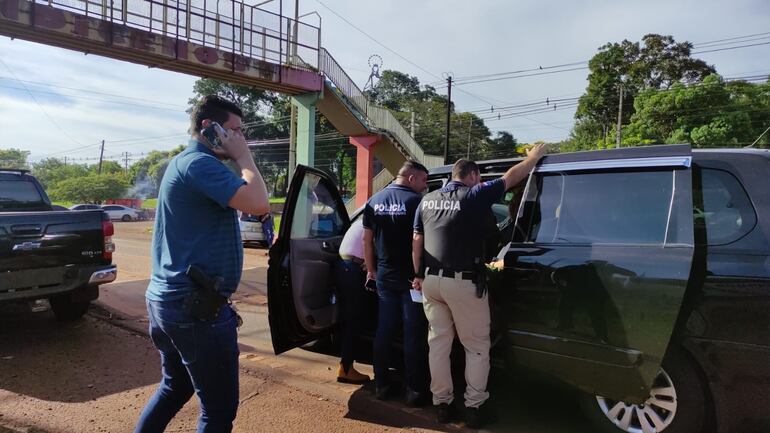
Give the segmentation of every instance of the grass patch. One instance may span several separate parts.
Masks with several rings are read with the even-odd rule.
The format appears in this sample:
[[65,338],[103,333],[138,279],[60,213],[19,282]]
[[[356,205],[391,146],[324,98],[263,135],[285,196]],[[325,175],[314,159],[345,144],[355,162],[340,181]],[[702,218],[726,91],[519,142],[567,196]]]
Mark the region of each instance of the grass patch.
[[66,201],[53,201],[52,204],[57,205],[63,206],[69,208],[75,204],[74,202]]
[[280,197],[276,198],[270,198],[269,201],[270,204],[283,203],[285,203],[286,199],[285,197]]
[[141,208],[145,209],[155,209],[157,206],[157,198],[153,198],[149,199],[143,200]]

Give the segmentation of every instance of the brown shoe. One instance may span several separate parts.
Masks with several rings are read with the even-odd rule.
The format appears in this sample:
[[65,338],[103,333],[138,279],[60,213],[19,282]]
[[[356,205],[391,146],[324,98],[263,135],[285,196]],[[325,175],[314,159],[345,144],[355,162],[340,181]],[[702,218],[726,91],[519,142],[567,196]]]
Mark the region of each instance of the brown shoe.
[[366,375],[359,372],[351,365],[348,371],[345,370],[341,362],[338,371],[337,381],[341,383],[356,384],[362,384],[366,383],[370,381],[370,377]]

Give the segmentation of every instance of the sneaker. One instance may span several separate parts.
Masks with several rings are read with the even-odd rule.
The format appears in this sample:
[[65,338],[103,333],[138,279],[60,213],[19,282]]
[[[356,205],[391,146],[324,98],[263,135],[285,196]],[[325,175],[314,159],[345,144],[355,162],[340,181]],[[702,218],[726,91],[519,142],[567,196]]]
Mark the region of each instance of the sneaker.
[[421,407],[425,405],[427,401],[427,397],[426,393],[422,393],[408,389],[406,391],[406,405],[410,407]]
[[481,412],[481,408],[466,407],[465,421],[466,427],[474,429],[478,429],[483,425],[483,421]]
[[342,363],[340,363],[337,377],[337,381],[341,383],[354,384],[362,384],[366,383],[370,381],[370,377],[366,375],[359,372],[351,365],[349,369],[346,371]]
[[442,403],[436,406],[437,416],[437,422],[443,424],[450,423],[452,416],[452,412],[451,407],[448,403]]

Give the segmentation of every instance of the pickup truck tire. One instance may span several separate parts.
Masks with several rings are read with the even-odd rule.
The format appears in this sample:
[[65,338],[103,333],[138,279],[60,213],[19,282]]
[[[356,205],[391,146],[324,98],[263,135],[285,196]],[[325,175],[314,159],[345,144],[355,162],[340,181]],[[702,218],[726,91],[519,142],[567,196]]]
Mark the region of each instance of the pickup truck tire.
[[126,214],[124,214],[121,219],[124,222],[130,222],[132,219],[130,215]]
[[56,296],[51,297],[49,301],[55,316],[59,321],[70,321],[75,320],[83,316],[87,311],[91,301],[74,301],[69,294]]
[[[652,387],[661,391],[657,397],[652,396],[642,405],[629,405],[585,393],[579,395],[581,409],[600,433],[646,433],[650,432],[667,433],[703,433],[705,409],[707,403],[704,384],[690,361],[678,349],[670,348],[664,360],[661,369]],[[659,416],[658,421],[664,423],[657,430],[649,415],[643,414],[652,410]],[[668,411],[654,404],[654,400],[674,410]],[[639,421],[640,416],[648,417],[647,420]],[[621,423],[625,419],[627,427],[623,428]],[[633,412],[624,417],[628,411]]]

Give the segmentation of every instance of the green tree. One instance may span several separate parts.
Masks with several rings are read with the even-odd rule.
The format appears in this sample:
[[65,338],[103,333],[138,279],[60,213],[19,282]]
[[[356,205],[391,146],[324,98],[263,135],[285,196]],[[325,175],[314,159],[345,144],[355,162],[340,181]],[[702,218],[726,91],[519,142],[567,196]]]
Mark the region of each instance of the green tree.
[[55,158],[48,158],[32,164],[32,171],[35,176],[41,183],[46,190],[52,188],[56,183],[65,179],[84,176],[89,172],[88,166],[84,164],[65,164],[61,159]]
[[132,185],[131,194],[143,197],[156,197],[158,192],[163,175],[170,159],[183,151],[186,147],[181,145],[169,151],[150,151],[148,155],[134,163],[129,169],[128,177]]
[[101,203],[107,199],[122,197],[128,188],[128,182],[121,176],[106,174],[99,175],[95,174],[90,174],[86,176],[77,177],[66,179],[56,183],[53,188],[47,191],[52,200],[93,203]]
[[[367,92],[367,97],[375,103],[390,109],[392,113],[407,131],[411,130],[413,115],[415,127],[414,139],[428,154],[443,155],[446,138],[446,121],[447,97],[438,94],[432,86],[421,86],[417,78],[397,71],[385,70],[375,87]],[[497,147],[500,143],[490,139],[491,132],[482,119],[473,113],[457,112],[453,103],[450,107],[450,132],[448,153],[450,160],[469,156],[473,159],[481,159],[493,157],[501,151]]]
[[[635,105],[636,110],[629,125],[623,129],[624,144],[631,145],[654,143],[689,143],[698,147],[744,146],[754,141],[770,123],[770,83],[752,84],[744,82],[733,82],[727,83],[719,76],[714,74],[707,77],[702,83],[690,85],[675,83],[671,88],[664,90],[648,90],[643,92],[636,98]],[[767,138],[763,138],[759,145],[767,145]]]
[[634,100],[641,91],[667,89],[678,83],[688,84],[700,82],[708,75],[715,73],[714,68],[703,61],[691,57],[692,44],[688,42],[677,43],[672,36],[664,36],[656,34],[648,34],[643,37],[641,43],[625,40],[620,43],[609,43],[599,48],[599,52],[589,61],[588,87],[585,94],[581,96],[575,116],[578,122],[591,121],[583,124],[581,135],[585,136],[585,127],[599,127],[592,135],[601,134],[603,138],[609,134],[617,119],[619,95],[622,86],[624,94],[622,124],[628,124],[635,109]]
[[28,167],[27,163],[27,159],[30,153],[31,152],[13,148],[7,149],[0,149],[0,168],[26,169]]

